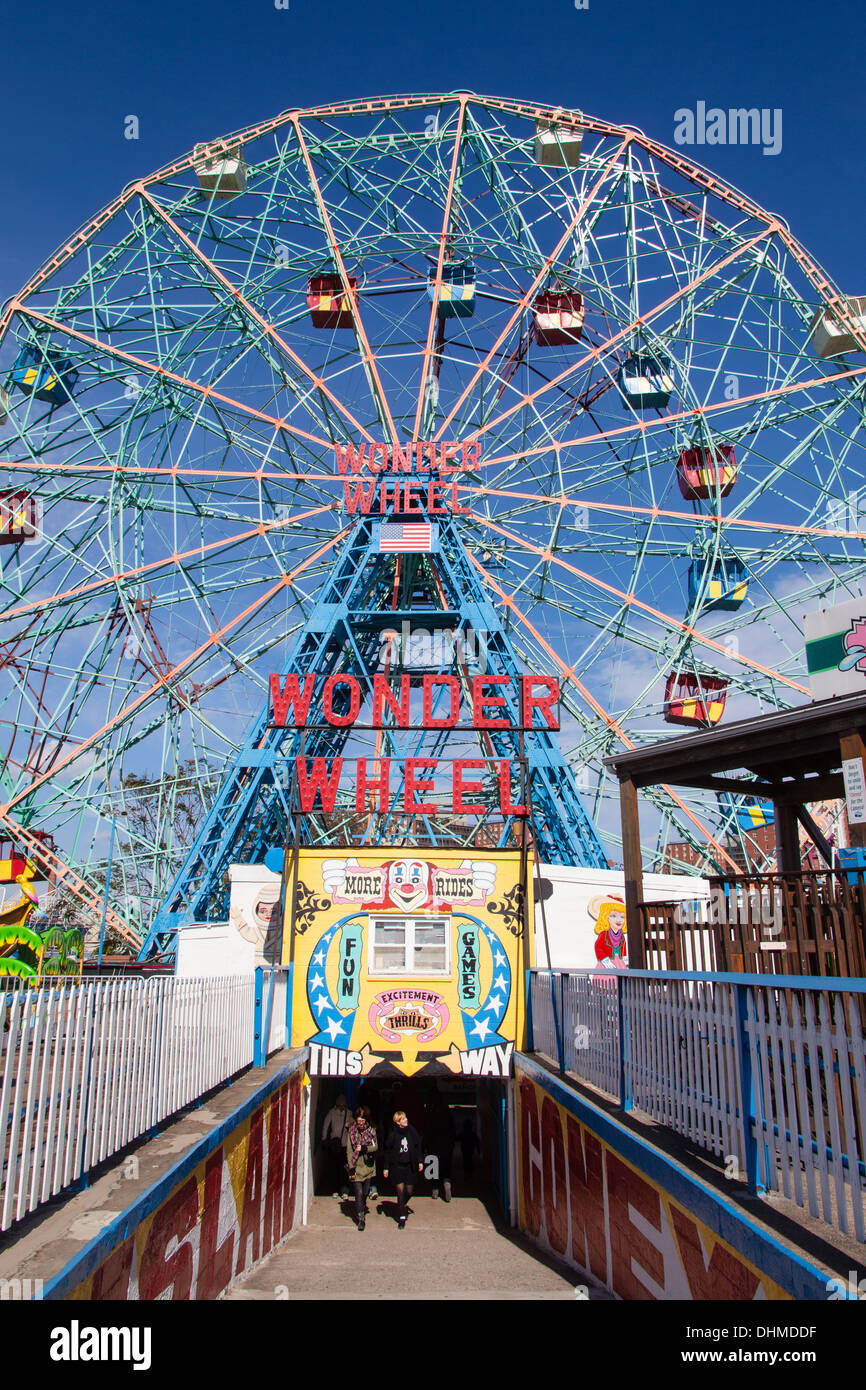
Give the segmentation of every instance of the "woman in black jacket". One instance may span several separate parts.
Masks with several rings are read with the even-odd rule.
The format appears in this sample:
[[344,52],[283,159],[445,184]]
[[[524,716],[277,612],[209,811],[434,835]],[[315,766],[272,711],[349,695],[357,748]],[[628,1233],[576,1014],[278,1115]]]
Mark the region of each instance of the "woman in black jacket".
[[383,1176],[395,1184],[398,1202],[398,1229],[405,1229],[407,1203],[412,1194],[417,1176],[422,1170],[421,1140],[416,1130],[408,1124],[406,1113],[398,1110],[393,1117],[394,1125],[388,1138],[384,1152]]

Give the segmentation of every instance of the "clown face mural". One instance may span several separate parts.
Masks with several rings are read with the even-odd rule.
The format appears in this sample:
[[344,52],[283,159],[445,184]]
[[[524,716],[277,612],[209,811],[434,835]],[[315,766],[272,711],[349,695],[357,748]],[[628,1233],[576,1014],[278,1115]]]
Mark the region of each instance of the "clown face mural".
[[403,859],[393,862],[390,866],[388,876],[388,903],[401,911],[410,911],[427,904],[430,900],[430,865],[420,860]]

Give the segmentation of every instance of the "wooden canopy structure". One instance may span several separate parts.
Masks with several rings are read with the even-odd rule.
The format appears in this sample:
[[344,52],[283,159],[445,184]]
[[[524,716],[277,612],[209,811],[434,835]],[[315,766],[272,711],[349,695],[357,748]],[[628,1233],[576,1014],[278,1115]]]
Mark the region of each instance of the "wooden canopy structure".
[[[866,776],[866,694],[855,694],[756,717],[615,754],[604,761],[619,779],[629,958],[633,968],[645,966],[645,936],[640,908],[644,900],[637,789],[657,785],[753,796],[773,803],[776,829],[777,865],[780,875],[802,875],[798,821],[831,869],[833,852],[807,809],[809,803],[845,797],[843,763],[850,763],[849,774]],[[866,846],[866,808],[861,822],[848,804],[851,846]]]

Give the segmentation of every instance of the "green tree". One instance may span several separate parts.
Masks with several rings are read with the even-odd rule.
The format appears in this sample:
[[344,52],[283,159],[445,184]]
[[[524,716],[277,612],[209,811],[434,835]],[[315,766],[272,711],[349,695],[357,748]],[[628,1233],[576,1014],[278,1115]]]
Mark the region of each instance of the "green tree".
[[188,759],[179,764],[174,774],[156,781],[146,775],[129,772],[122,781],[122,806],[123,828],[129,844],[124,856],[134,865],[134,878],[141,903],[141,921],[149,921],[200,826],[205,812],[209,808],[219,780],[219,772],[215,765]]
[[[189,759],[179,765],[172,775],[155,780],[152,775],[127,772],[110,804],[103,808],[104,821],[115,816],[116,830],[112,859],[109,901],[130,923],[146,927],[202,821],[220,776],[216,767]],[[47,914],[46,927],[80,928],[87,938],[88,956],[94,955],[102,920],[101,908],[88,908],[72,890],[59,886]],[[103,954],[129,954],[130,943],[106,925]],[[104,897],[108,859],[90,870],[87,881],[101,903]]]

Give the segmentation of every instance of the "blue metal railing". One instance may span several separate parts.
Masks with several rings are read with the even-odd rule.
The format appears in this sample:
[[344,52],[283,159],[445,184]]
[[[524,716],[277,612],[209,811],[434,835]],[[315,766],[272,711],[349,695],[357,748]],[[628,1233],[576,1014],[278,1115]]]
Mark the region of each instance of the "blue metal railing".
[[559,1071],[596,1087],[626,1110],[635,1106],[731,1165],[729,1176],[742,1179],[752,1193],[775,1189],[839,1228],[866,1240],[866,1042],[864,1038],[866,979],[692,971],[603,970],[561,971],[541,969],[528,972],[528,1030],[532,1048],[551,1060]]
[[280,1048],[289,1046],[291,1025],[290,970],[287,966],[267,970],[260,967],[255,970],[255,986],[254,1047],[253,1066],[265,1067],[269,1055]]

